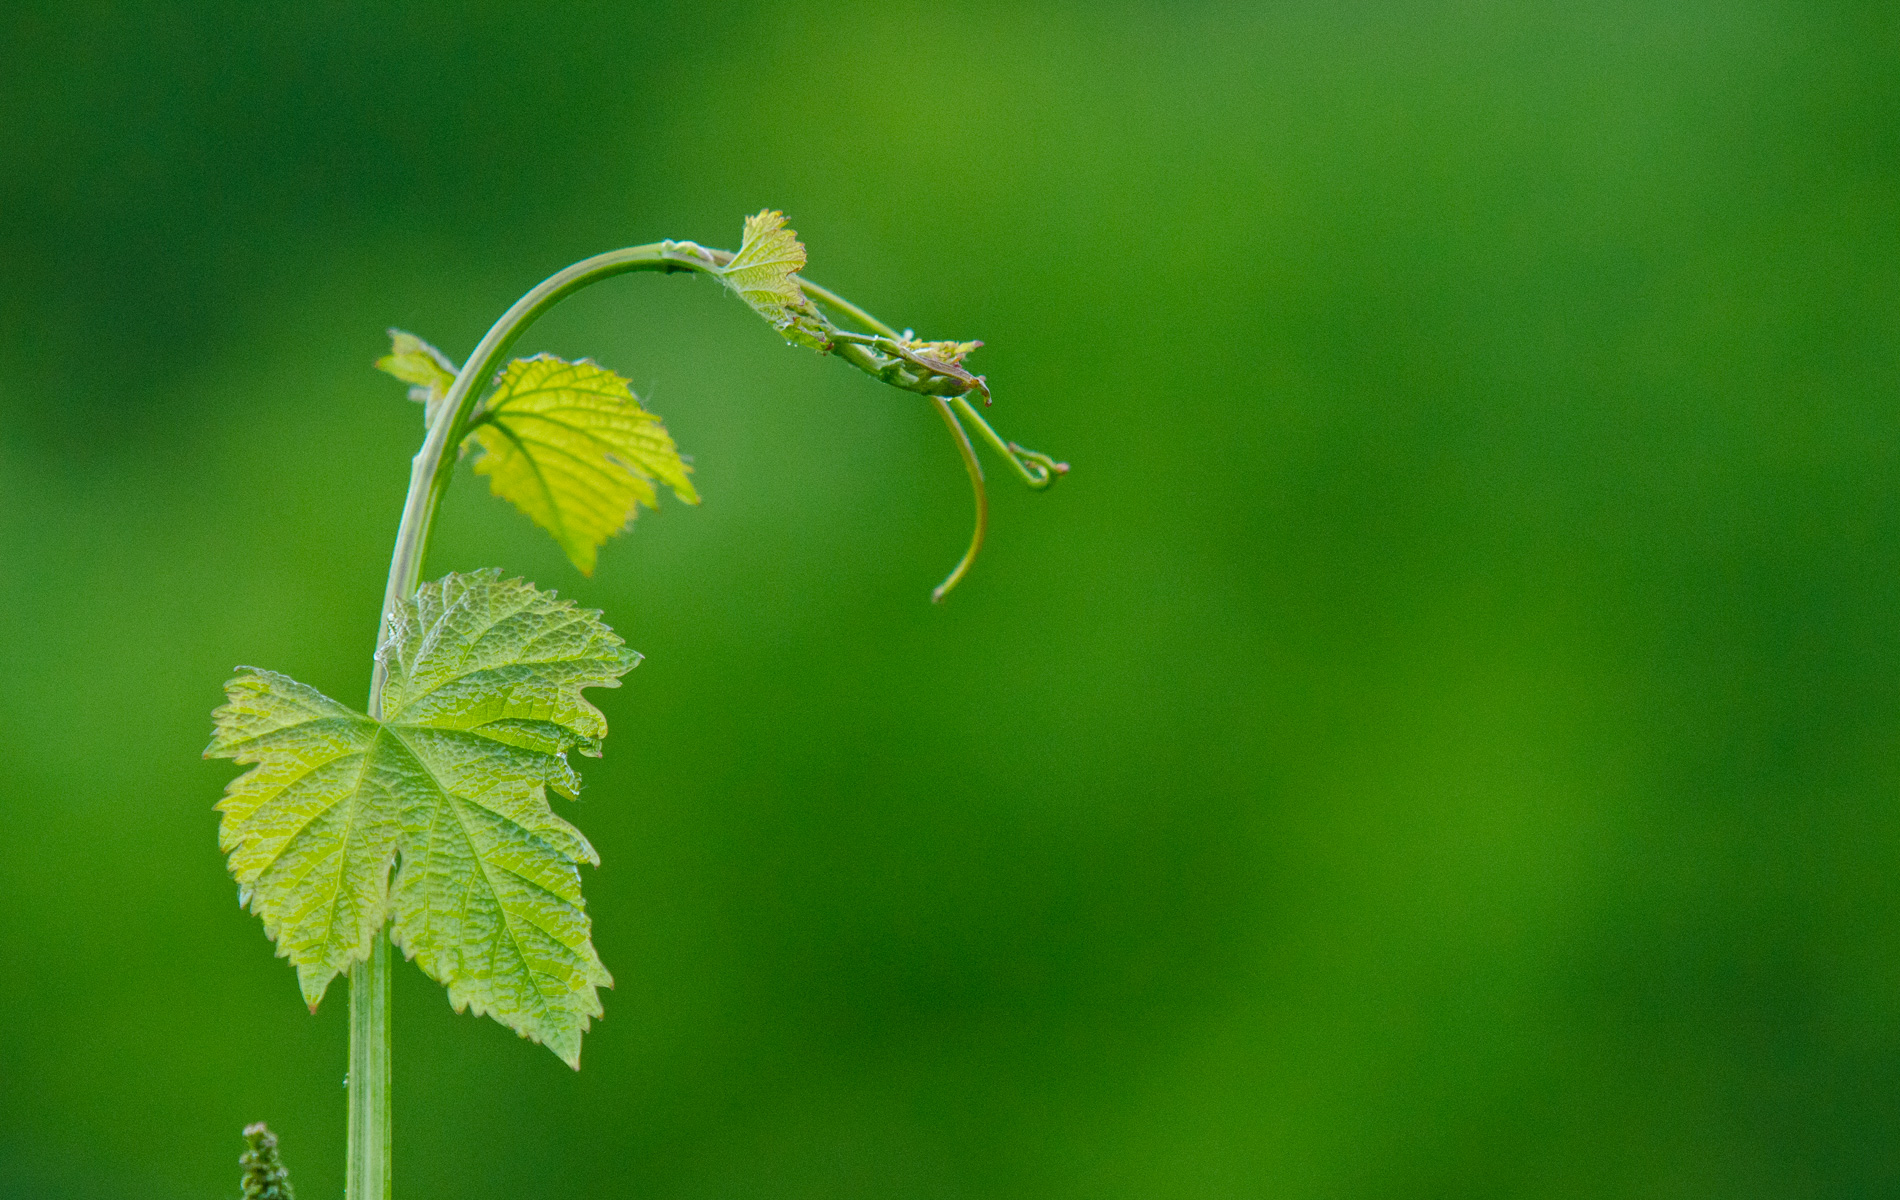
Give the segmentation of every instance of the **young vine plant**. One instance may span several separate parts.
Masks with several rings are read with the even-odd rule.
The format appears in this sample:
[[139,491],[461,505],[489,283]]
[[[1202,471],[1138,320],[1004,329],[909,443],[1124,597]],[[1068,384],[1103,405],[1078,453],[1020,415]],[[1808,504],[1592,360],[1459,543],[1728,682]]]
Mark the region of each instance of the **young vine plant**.
[[375,365],[405,383],[423,407],[426,436],[415,458],[390,567],[366,708],[359,712],[277,671],[242,666],[227,684],[206,755],[250,766],[224,790],[219,838],[241,898],[295,969],[303,998],[313,1012],[338,974],[350,979],[347,1200],[384,1200],[391,1194],[389,951],[392,944],[447,990],[453,1008],[488,1015],[578,1069],[583,1035],[602,1009],[597,989],[613,982],[594,945],[577,868],[600,860],[583,834],[551,809],[548,792],[574,799],[582,783],[567,754],[599,756],[608,725],[584,690],[613,687],[641,658],[594,612],[494,569],[421,581],[430,529],[459,457],[468,450],[493,491],[549,532],[576,568],[591,576],[602,544],[656,504],[661,484],[684,503],[698,504],[690,467],[658,416],[644,409],[625,378],[589,360],[507,356],[530,324],[560,300],[597,281],[631,271],[690,272],[716,277],[792,344],[841,359],[884,383],[925,397],[949,429],[976,496],[976,526],[966,553],[932,595],[938,601],[966,574],[984,540],[988,509],[972,429],[1032,488],[1047,488],[1068,466],[1000,438],[970,399],[991,400],[987,382],[963,364],[980,342],[923,341],[802,277],[807,252],[778,211],[748,217],[737,253],[672,240],[609,252],[569,266],[528,292],[497,321],[461,367],[418,337],[392,329],[392,351]]

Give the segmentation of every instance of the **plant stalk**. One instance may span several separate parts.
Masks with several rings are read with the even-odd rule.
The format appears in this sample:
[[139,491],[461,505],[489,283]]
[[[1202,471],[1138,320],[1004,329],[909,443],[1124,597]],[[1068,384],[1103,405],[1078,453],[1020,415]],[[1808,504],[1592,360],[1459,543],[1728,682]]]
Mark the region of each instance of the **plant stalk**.
[[[581,261],[548,278],[516,302],[487,332],[459,373],[412,463],[411,477],[392,557],[380,622],[368,704],[369,715],[382,720],[387,668],[380,652],[398,612],[419,586],[433,521],[457,460],[448,452],[468,434],[476,403],[519,337],[534,320],[560,300],[591,283],[630,271],[713,271],[718,265],[709,252],[689,243],[663,242],[613,251]],[[392,1195],[390,1077],[391,1037],[389,1006],[390,944],[386,930],[378,935],[370,958],[350,971],[350,1050],[346,1200],[390,1200]]]
[[[387,667],[381,652],[397,614],[419,586],[434,519],[457,462],[452,452],[470,432],[481,397],[526,327],[560,300],[597,281],[633,271],[716,273],[733,255],[687,242],[665,241],[608,252],[580,261],[549,277],[517,301],[487,332],[461,368],[415,458],[388,574],[367,708],[370,716],[382,720]],[[371,957],[350,971],[350,1051],[346,1200],[390,1200],[392,1193],[390,1079],[391,1040],[389,1006],[390,941],[386,930],[378,934]],[[987,513],[981,469],[969,438],[948,401],[932,395],[933,403],[953,435],[976,494],[977,526],[969,551],[932,598],[939,599],[966,571],[982,543]],[[801,279],[804,291],[889,337],[898,337],[893,329],[838,295]],[[960,408],[1025,477],[1034,479],[1011,450],[964,401]]]

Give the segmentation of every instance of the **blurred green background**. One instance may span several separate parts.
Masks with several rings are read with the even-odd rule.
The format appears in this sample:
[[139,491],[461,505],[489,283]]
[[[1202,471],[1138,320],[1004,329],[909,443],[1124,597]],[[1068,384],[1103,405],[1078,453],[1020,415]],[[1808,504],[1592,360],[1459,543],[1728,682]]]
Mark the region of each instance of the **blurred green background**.
[[211,807],[233,768],[198,758],[230,667],[260,663],[362,704],[380,592],[420,413],[369,366],[394,323],[463,355],[509,302],[550,271],[597,250],[670,236],[733,247],[744,213],[781,206],[812,249],[811,277],[930,337],[979,337],[1003,432],[1077,465],[1047,496],[994,476],[993,543],[946,607],[925,598],[964,544],[970,499],[949,443],[925,404],[779,341],[707,280],[634,276],[591,289],[537,328],[522,349],[592,356],[630,376],[696,459],[705,505],[645,515],[589,580],[465,471],[449,497],[429,573],[497,564],[601,608],[648,661],[602,704],[615,730],[573,817],[606,860],[584,880],[615,989],[576,1075],[402,966],[396,982],[397,1193],[418,1197],[1833,1197],[1900,1193],[1900,130],[1900,9],[1837,2],[647,5],[332,1],[289,6],[10,2],[0,16],[0,1015],[0,1195],[231,1197],[241,1124],[271,1120],[306,1200],[341,1196],[345,991],[312,1017],[222,868]]

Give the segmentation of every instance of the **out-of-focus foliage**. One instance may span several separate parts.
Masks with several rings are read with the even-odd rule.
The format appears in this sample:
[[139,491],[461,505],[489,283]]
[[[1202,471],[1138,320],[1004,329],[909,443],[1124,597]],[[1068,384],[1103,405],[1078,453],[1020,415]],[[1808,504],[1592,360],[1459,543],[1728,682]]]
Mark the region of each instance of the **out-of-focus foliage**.
[[395,972],[395,1096],[401,1196],[1244,1197],[1873,1196],[1900,1186],[1900,74],[1890,3],[756,5],[11,3],[0,6],[0,594],[0,1012],[0,1195],[209,1197],[230,1190],[235,1131],[267,1118],[306,1198],[341,1194],[345,1005],[310,1016],[222,867],[209,806],[230,768],[196,758],[232,664],[264,662],[359,710],[417,421],[366,366],[396,324],[460,356],[535,281],[597,250],[671,237],[732,248],[732,215],[783,207],[818,258],[811,274],[901,328],[979,338],[999,429],[1076,465],[1047,495],[997,485],[989,546],[945,607],[918,594],[967,531],[969,497],[930,403],[789,348],[709,279],[630,276],[566,302],[519,349],[611,363],[691,452],[702,507],[667,506],[603,547],[592,579],[463,471],[448,494],[429,574],[499,565],[601,610],[647,661],[600,705],[616,732],[573,817],[602,855],[587,906],[615,980],[578,1075],[491,1023],[459,1018],[420,971]]

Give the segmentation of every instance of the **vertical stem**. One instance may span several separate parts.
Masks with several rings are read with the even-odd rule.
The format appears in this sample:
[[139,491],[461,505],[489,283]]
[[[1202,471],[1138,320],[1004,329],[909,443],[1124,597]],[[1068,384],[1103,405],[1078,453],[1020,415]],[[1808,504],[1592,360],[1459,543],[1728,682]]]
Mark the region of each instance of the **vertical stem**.
[[348,1080],[348,1116],[346,1200],[390,1200],[392,1132],[390,1100],[391,1027],[389,1017],[390,971],[390,944],[386,932],[378,932],[370,958],[353,966],[350,973],[350,1054]]

